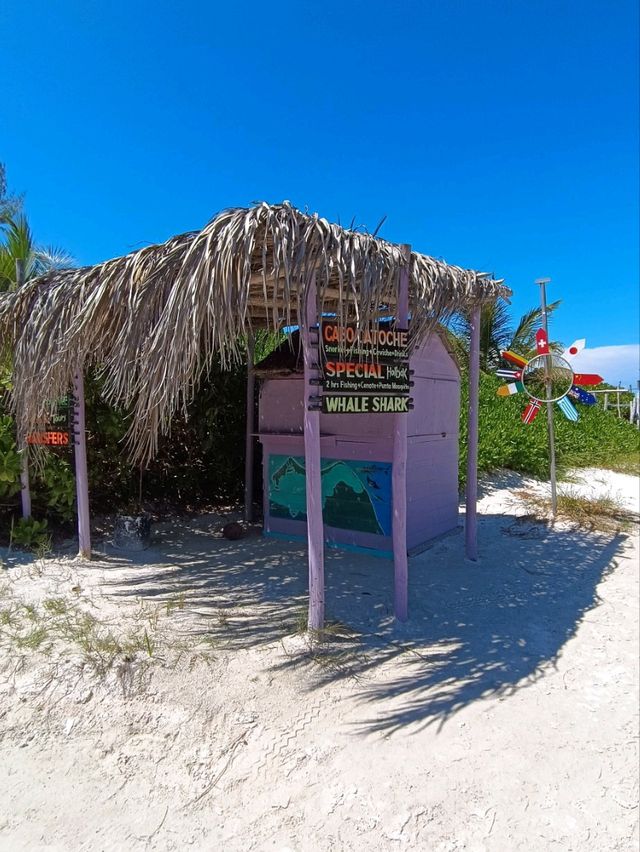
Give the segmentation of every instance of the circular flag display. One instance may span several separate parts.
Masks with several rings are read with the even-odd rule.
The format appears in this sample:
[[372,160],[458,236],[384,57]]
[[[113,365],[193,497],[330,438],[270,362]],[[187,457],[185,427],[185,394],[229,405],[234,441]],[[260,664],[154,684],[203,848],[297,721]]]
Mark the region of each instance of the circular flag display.
[[574,372],[570,360],[584,348],[586,341],[582,339],[575,342],[560,355],[551,351],[545,330],[540,328],[536,334],[536,354],[532,359],[527,359],[512,351],[501,351],[501,357],[516,369],[499,369],[496,374],[502,378],[513,380],[497,389],[497,396],[507,396],[523,392],[531,399],[522,415],[523,422],[527,424],[533,422],[543,403],[556,403],[567,419],[574,421],[579,420],[579,414],[572,401],[590,405],[596,404],[596,397],[581,387],[598,385],[604,380],[598,374],[579,374]]

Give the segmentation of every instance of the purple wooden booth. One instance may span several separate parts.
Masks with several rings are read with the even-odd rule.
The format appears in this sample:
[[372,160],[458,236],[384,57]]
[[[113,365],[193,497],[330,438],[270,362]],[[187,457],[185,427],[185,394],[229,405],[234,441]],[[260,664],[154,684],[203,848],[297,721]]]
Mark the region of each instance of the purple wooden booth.
[[[403,486],[406,494],[406,548],[410,556],[421,551],[429,541],[458,527],[458,432],[460,397],[460,370],[443,333],[435,333],[415,349],[409,361],[412,371],[414,408],[405,414],[407,430],[406,467]],[[395,414],[320,414],[320,445],[323,473],[323,533],[326,544],[363,549],[384,556],[393,557],[392,514],[392,482]],[[304,421],[305,399],[304,373],[300,348],[300,336],[297,332],[255,368],[255,375],[260,379],[258,437],[262,446],[264,529],[267,535],[307,537],[304,483]]]
[[[458,525],[457,473],[460,370],[436,321],[461,310],[471,318],[465,540],[467,558],[477,559],[477,469],[480,306],[510,292],[490,275],[452,266],[356,230],[348,230],[284,203],[223,211],[203,228],[89,268],[52,272],[0,298],[0,332],[13,342],[15,399],[20,433],[26,435],[47,417],[47,401],[57,399],[73,385],[75,392],[74,442],[77,471],[79,554],[90,557],[89,500],[85,442],[83,376],[78,364],[99,366],[108,379],[109,403],[133,405],[131,452],[137,464],[152,458],[158,439],[213,357],[221,354],[230,364],[247,345],[247,391],[245,519],[251,521],[253,456],[256,438],[262,443],[265,534],[306,537],[309,557],[309,629],[321,629],[324,623],[324,547],[361,548],[393,559],[396,618],[408,618],[408,557]],[[328,315],[342,328],[372,328],[385,321],[395,330],[411,329],[412,410],[370,414],[322,413],[317,402],[321,378],[319,326]],[[292,341],[255,366],[253,355],[254,330],[265,328],[278,331],[299,327]],[[253,399],[256,376],[260,381],[258,425],[254,424]],[[29,510],[26,454],[22,479],[25,513]]]

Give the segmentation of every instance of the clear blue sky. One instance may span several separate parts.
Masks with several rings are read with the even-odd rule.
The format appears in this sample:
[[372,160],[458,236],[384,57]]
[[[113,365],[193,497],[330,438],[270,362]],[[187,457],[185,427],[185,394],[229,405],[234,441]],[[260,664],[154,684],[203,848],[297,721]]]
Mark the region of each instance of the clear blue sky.
[[6,163],[11,189],[26,192],[27,211],[38,239],[70,249],[80,263],[93,263],[202,225],[219,209],[260,199],[276,202],[285,199],[347,224],[354,217],[372,230],[386,214],[382,235],[454,263],[496,272],[514,289],[514,312],[519,314],[537,301],[536,277],[551,276],[550,297],[564,299],[551,333],[565,342],[586,335],[590,347],[638,342],[638,22],[636,0],[564,0],[375,2],[121,2],[4,0],[0,9],[2,104],[0,115],[0,159]]

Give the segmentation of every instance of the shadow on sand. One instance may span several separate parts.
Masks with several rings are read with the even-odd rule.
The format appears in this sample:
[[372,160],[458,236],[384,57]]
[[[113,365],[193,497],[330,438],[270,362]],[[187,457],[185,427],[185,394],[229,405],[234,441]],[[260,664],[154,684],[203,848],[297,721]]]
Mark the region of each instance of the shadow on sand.
[[[587,611],[600,604],[596,588],[605,574],[614,568],[625,536],[605,537],[558,529],[505,515],[484,515],[480,521],[480,561],[474,564],[464,560],[462,536],[445,540],[410,561],[410,621],[400,626],[393,621],[393,571],[391,561],[335,550],[326,550],[326,604],[328,617],[348,626],[349,631],[337,631],[343,641],[329,642],[317,652],[291,654],[276,669],[310,668],[314,676],[304,680],[309,691],[341,678],[355,677],[356,700],[371,708],[363,730],[390,733],[401,728],[443,723],[459,709],[485,696],[516,691],[539,677],[548,665],[553,665]],[[254,535],[237,542],[228,542],[205,530],[177,528],[162,534],[153,550],[139,555],[137,575],[117,576],[118,558],[107,559],[115,570],[109,593],[162,601],[182,593],[191,619],[188,629],[228,649],[252,647],[277,640],[301,628],[307,613],[306,555],[304,546]]]

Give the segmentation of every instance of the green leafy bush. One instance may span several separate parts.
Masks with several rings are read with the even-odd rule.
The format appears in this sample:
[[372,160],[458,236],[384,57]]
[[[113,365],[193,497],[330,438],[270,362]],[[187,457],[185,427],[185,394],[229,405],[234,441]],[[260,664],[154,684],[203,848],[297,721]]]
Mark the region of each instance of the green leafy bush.
[[[161,437],[157,456],[144,471],[131,465],[127,456],[126,437],[130,419],[127,412],[109,406],[101,397],[101,383],[94,375],[87,375],[85,383],[89,483],[92,514],[129,510],[141,502],[152,510],[184,508],[235,502],[242,497],[244,475],[245,371],[243,366],[226,372],[215,364],[201,383],[184,415],[175,416],[170,436]],[[500,398],[495,395],[502,380],[483,372],[480,384],[480,416],[479,471],[508,468],[542,478],[548,477],[548,453],[546,419],[543,411],[531,425],[523,425],[520,418],[526,401],[520,396]],[[628,469],[630,459],[638,459],[639,433],[632,425],[599,406],[579,406],[580,422],[570,424],[556,408],[555,420],[559,470],[582,466],[598,466]],[[45,449],[43,464],[31,466],[32,503],[35,516],[48,518],[50,526],[72,523],[75,513],[75,487],[71,448],[59,447]],[[0,515],[0,531],[7,540],[12,518],[19,516],[20,460],[15,438],[15,423],[3,407],[0,394],[0,504],[5,516]],[[460,482],[464,482],[467,447],[467,381],[463,376],[460,430]],[[256,475],[260,477],[260,454],[256,453]]]
[[64,521],[71,521],[74,516],[75,494],[75,480],[70,461],[52,453],[48,453],[40,477],[44,499],[48,513],[52,513]]
[[[521,416],[526,403],[522,396],[496,397],[496,390],[503,382],[496,376],[480,373],[478,471],[488,471],[505,468],[526,473],[539,478],[547,478],[549,474],[549,459],[546,412],[542,410],[532,424],[522,424]],[[560,472],[572,467],[599,467],[633,469],[633,459],[636,465],[640,448],[640,434],[636,428],[610,411],[605,411],[599,406],[577,405],[581,419],[576,423],[569,422],[555,406],[554,417],[557,462]],[[463,375],[460,424],[460,483],[464,483],[466,473],[468,381]]]
[[127,455],[126,437],[130,420],[127,412],[109,407],[100,396],[100,382],[93,376],[85,381],[88,466],[92,510],[99,512],[129,509],[141,504],[188,507],[240,500],[243,490],[246,368],[241,366],[231,370],[223,370],[216,363],[203,379],[185,413],[174,416],[170,435],[160,437],[157,455],[144,470],[131,465]]
[[16,445],[13,421],[11,417],[4,415],[0,415],[0,499],[10,498],[20,490],[20,483],[21,459]]
[[50,547],[50,537],[48,533],[48,523],[46,519],[39,521],[33,518],[22,518],[13,526],[11,538],[14,545],[32,550],[39,550]]

